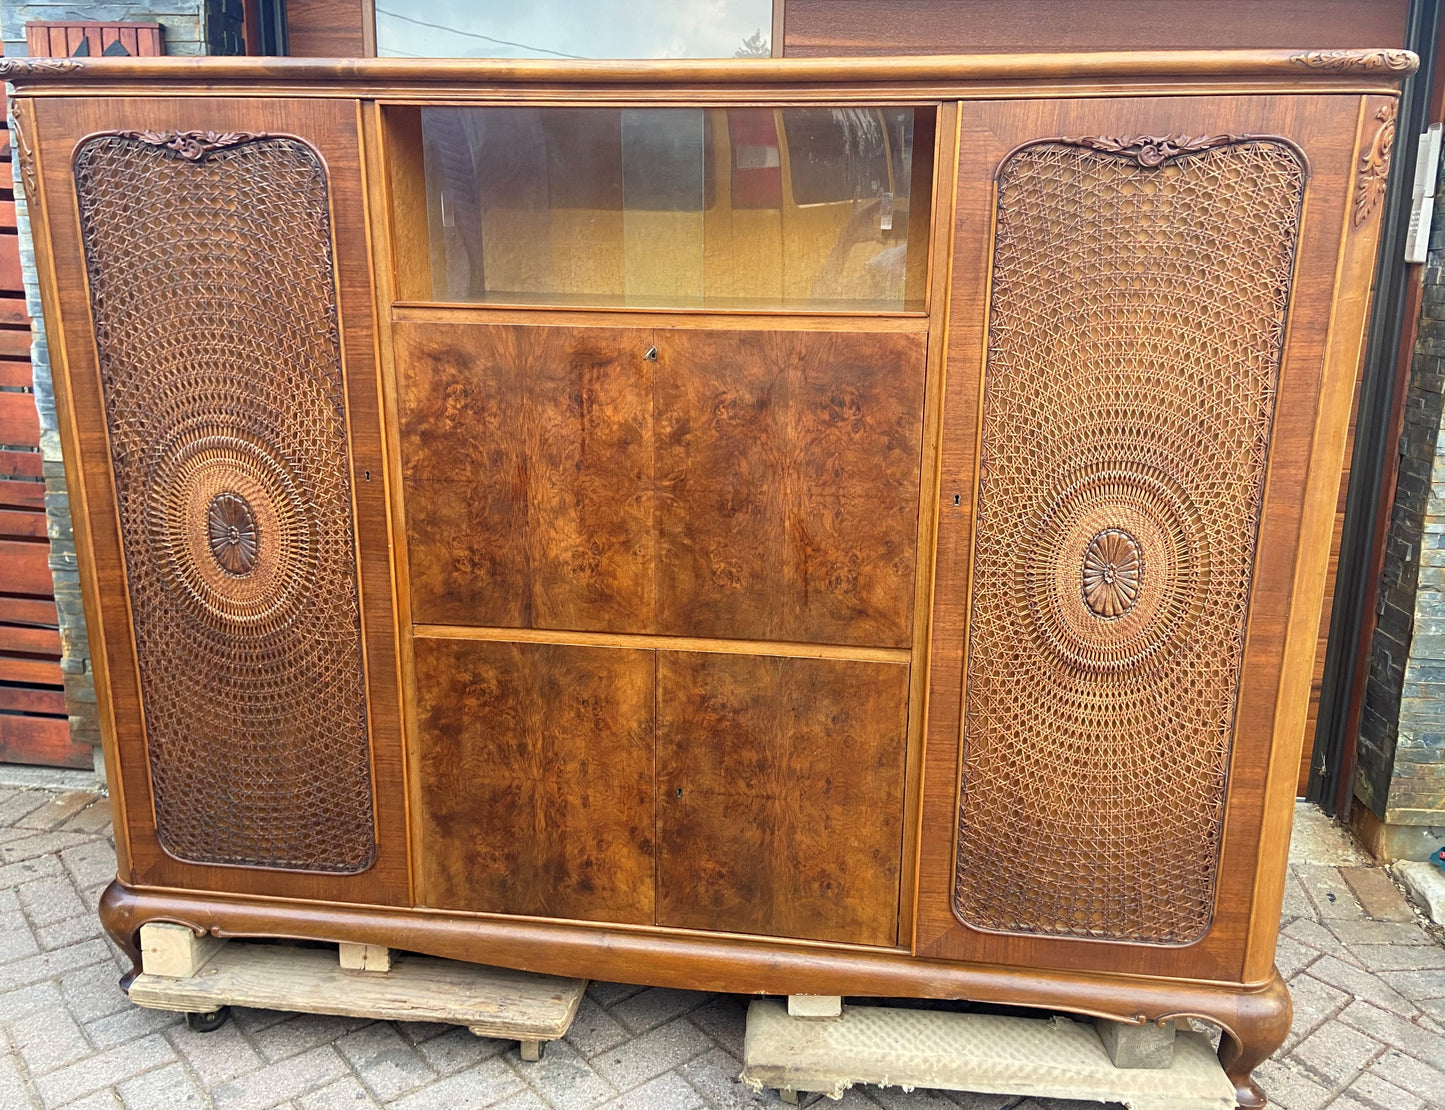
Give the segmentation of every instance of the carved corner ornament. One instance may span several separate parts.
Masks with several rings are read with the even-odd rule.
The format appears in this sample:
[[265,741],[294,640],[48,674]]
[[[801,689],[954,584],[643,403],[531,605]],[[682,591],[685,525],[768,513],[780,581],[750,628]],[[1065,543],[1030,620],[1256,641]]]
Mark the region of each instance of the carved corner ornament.
[[1291,55],[1291,62],[1311,68],[1344,73],[1365,73],[1381,71],[1405,75],[1415,72],[1419,63],[1418,57],[1410,51],[1401,49],[1380,49],[1376,50],[1318,50]]
[[1246,136],[1226,134],[1193,137],[1178,135],[1152,136],[1093,136],[1060,138],[1058,142],[1133,159],[1142,168],[1156,168],[1175,159],[1244,140]]
[[214,152],[265,137],[256,133],[236,132],[149,130],[116,132],[120,137],[137,141],[147,145],[162,147],[170,150],[189,161],[201,161]]
[[16,153],[19,164],[24,194],[29,205],[34,205],[38,197],[38,184],[33,150],[29,136],[30,118],[28,101],[17,97],[12,102],[12,124]]
[[1371,216],[1381,203],[1388,179],[1396,128],[1397,102],[1392,99],[1384,104],[1375,114],[1375,118],[1380,124],[1375,133],[1369,149],[1361,156],[1358,168],[1358,178],[1352,208],[1352,225],[1358,226]]
[[18,57],[16,58],[0,58],[0,79],[21,78],[71,73],[83,68],[82,62],[69,58],[38,58]]

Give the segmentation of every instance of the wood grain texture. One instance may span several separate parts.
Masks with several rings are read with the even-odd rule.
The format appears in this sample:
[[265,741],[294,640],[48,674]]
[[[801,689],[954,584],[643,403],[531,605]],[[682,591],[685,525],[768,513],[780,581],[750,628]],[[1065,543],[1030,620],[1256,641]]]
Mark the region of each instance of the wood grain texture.
[[[1354,384],[1362,352],[1382,219],[1355,220],[1353,209],[1338,244],[1328,332],[1322,339],[1323,371],[1319,378],[1316,420],[1298,431],[1310,435],[1306,446],[1295,448],[1310,459],[1301,478],[1302,496],[1296,493],[1299,518],[1293,563],[1281,558],[1277,569],[1290,600],[1288,615],[1279,628],[1279,650],[1280,685],[1272,705],[1268,705],[1257,727],[1270,729],[1274,741],[1260,786],[1259,841],[1262,850],[1255,870],[1244,978],[1258,980],[1273,967],[1287,870],[1287,851],[1295,810],[1294,799],[1299,747],[1307,716],[1312,665],[1315,654],[1320,607],[1338,501],[1338,477],[1343,460]],[[1359,168],[1385,117],[1395,118],[1395,99],[1367,97],[1360,99],[1354,160]],[[1331,120],[1340,128],[1349,115],[1344,104],[1334,107]],[[1320,280],[1314,296],[1324,293],[1324,281]]]
[[891,664],[663,652],[658,655],[658,924],[885,946],[896,941],[909,668]]
[[[77,546],[114,798],[118,799],[117,838],[123,873],[155,885],[398,905],[411,901],[395,649],[389,525],[382,473],[381,426],[373,342],[373,300],[355,104],[333,101],[180,100],[154,97],[122,104],[86,98],[35,105],[35,141],[46,235],[40,247],[47,333],[56,368],[57,407],[77,528]],[[88,299],[70,156],[79,137],[106,130],[274,131],[298,136],[315,148],[326,163],[337,288],[337,317],[345,368],[347,451],[366,668],[377,847],[376,862],[365,871],[347,877],[269,869],[185,863],[166,853],[156,838],[144,724],[108,446],[104,406]]]
[[651,923],[653,916],[654,657],[650,651],[420,639],[414,641],[417,694],[421,903],[433,907],[615,922]]
[[906,647],[910,641],[926,339],[917,334],[491,325],[395,323],[413,620],[420,622]]
[[653,607],[652,378],[648,333],[624,329],[583,329],[470,325],[397,325],[395,335],[413,619],[421,623],[460,623],[633,632],[650,631]]
[[1277,974],[1255,988],[1216,982],[1156,979],[1119,972],[1056,971],[1044,976],[1034,969],[917,959],[904,950],[882,950],[806,941],[782,943],[761,938],[715,936],[670,929],[564,923],[445,913],[420,914],[384,907],[330,906],[188,892],[138,890],[113,881],[103,893],[99,911],[108,934],[139,965],[138,930],[148,920],[171,920],[225,937],[282,936],[333,942],[347,940],[380,943],[425,954],[569,977],[595,976],[612,981],[696,990],[782,995],[840,993],[844,995],[959,999],[1035,1006],[1128,1021],[1157,1020],[1181,1013],[1205,1014],[1233,1032],[1247,1022],[1289,1014],[1288,992]]
[[1406,0],[1276,0],[1263,4],[1253,0],[1031,0],[1001,4],[994,0],[891,0],[884,9],[874,0],[787,0],[782,56],[788,57],[1120,50],[1291,48],[1307,40],[1311,48],[1401,47],[1405,40]]
[[203,1013],[228,1005],[396,1021],[435,1022],[469,1026],[481,1036],[554,1039],[567,1032],[585,990],[585,980],[551,977],[403,954],[388,972],[359,973],[339,967],[333,951],[297,946],[223,941],[220,949],[206,954],[199,973],[179,980],[148,971],[132,983],[129,996],[138,1006]]
[[658,631],[666,634],[907,647],[911,638],[926,342],[922,336],[891,334],[752,333],[675,330],[657,339]]
[[[950,388],[945,402],[941,496],[920,859],[917,951],[931,957],[1077,969],[1128,966],[1139,974],[1186,975],[1259,983],[1269,972],[1262,959],[1245,966],[1245,947],[1256,914],[1261,928],[1276,927],[1278,907],[1256,909],[1255,874],[1283,860],[1287,836],[1261,836],[1265,817],[1285,810],[1268,788],[1272,758],[1296,766],[1303,716],[1289,732],[1276,732],[1275,717],[1288,624],[1300,614],[1317,623],[1320,593],[1294,595],[1293,586],[1303,493],[1310,475],[1323,343],[1329,324],[1341,228],[1353,174],[1358,99],[1248,97],[1242,98],[1141,99],[1110,105],[1063,100],[1027,105],[966,105],[962,110],[962,134],[950,333]],[[946,904],[952,877],[953,832],[959,813],[960,708],[980,413],[979,383],[985,351],[986,273],[989,260],[993,199],[989,186],[1004,155],[1022,142],[1062,135],[1165,133],[1193,135],[1237,133],[1282,135],[1298,144],[1310,161],[1310,190],[1300,237],[1259,535],[1228,773],[1224,832],[1212,924],[1199,942],[1181,947],[1005,936],[966,928]],[[1342,426],[1348,410],[1324,415]]]
[[[505,965],[692,989],[965,997],[1153,1020],[1182,1010],[1214,1017],[1228,1029],[1227,1061],[1237,1082],[1284,1035],[1288,998],[1271,964],[1304,699],[1347,389],[1366,298],[1370,219],[1341,253],[1362,119],[1372,118],[1411,60],[1379,50],[1312,67],[1288,52],[1240,55],[1202,52],[737,64],[325,63],[167,59],[46,74],[11,70],[34,95],[19,100],[37,138],[39,257],[102,708],[114,778],[120,875],[103,908],[107,928],[129,952],[145,919],[170,919],[225,933],[285,935],[378,944]],[[1283,135],[1303,148],[1311,168],[1241,676],[1214,924],[1200,943],[1181,947],[995,935],[962,927],[947,905],[958,808],[959,728],[995,168],[1014,145],[1061,135],[1210,135],[1241,132]],[[648,571],[617,582],[651,583],[641,643],[613,624],[639,612],[613,599],[555,593],[599,622],[585,644],[506,644],[505,625],[448,621],[417,637],[414,845],[408,846],[394,660],[409,667],[411,629],[397,648],[392,620],[412,621],[398,449],[394,440],[390,328],[461,328],[465,312],[392,304],[384,147],[371,146],[362,181],[354,97],[383,94],[392,99],[481,103],[917,102],[965,95],[956,214],[937,207],[935,232],[955,244],[946,331],[918,317],[871,322],[760,319],[710,327],[705,315],[591,315],[660,348],[625,444],[609,393],[603,423],[566,429],[566,398],[532,440],[510,427],[531,467],[593,466],[562,432],[645,461],[628,480],[650,498]],[[119,127],[283,131],[314,141],[330,169],[373,736],[379,852],[375,869],[347,879],[183,865],[155,844],[133,647],[68,159],[78,136]],[[886,823],[903,844],[902,767],[854,758],[833,773],[814,750],[850,727],[881,736],[885,686],[901,699],[912,674],[930,712],[919,788],[917,922],[888,950],[900,879],[879,896],[817,893],[855,878]],[[720,861],[711,887],[688,870],[679,913],[706,911],[707,924],[656,925],[672,908],[665,888],[653,914],[654,814],[681,801],[654,777],[655,654],[685,645],[701,670],[660,707],[672,764],[714,784],[713,809],[669,829],[695,858]],[[930,588],[927,560],[899,577],[917,621],[892,609],[886,580],[830,593],[837,551],[885,565],[893,498],[912,505],[901,532],[912,547],[938,517],[938,587]],[[560,479],[538,501],[549,559],[589,523],[577,506],[618,505],[622,467],[607,452],[583,497]],[[923,328],[948,349],[939,488],[933,506],[922,418]],[[716,551],[745,569],[730,612],[693,602]],[[697,642],[776,650],[774,636],[813,640],[787,659],[757,658]],[[509,312],[488,319],[583,327],[586,315]],[[768,677],[795,667],[848,669],[855,683]],[[858,766],[868,823],[836,801]],[[785,576],[791,534],[807,536],[805,575]],[[461,386],[486,385],[469,416],[506,392],[462,370]],[[386,337],[378,398],[372,329],[379,317]],[[848,939],[803,939],[854,915]],[[450,884],[455,908],[413,912]],[[776,935],[698,935],[717,922]],[[432,868],[412,899],[407,858]],[[841,652],[899,652],[899,660],[846,661]],[[936,249],[934,278],[948,279],[946,250]],[[805,840],[815,825],[830,830],[827,846]],[[443,451],[431,476],[453,481]],[[383,109],[365,107],[372,140]],[[531,875],[521,892],[496,882]],[[801,658],[820,644],[831,658]]]
[[1409,51],[1374,48],[1337,50],[1324,66],[1302,61],[1311,51],[1295,46],[1284,49],[1085,50],[1080,52],[983,54],[885,58],[841,57],[766,59],[566,61],[521,59],[431,58],[322,58],[237,57],[59,60],[4,59],[0,74],[24,92],[40,96],[56,92],[93,96],[156,95],[158,89],[212,96],[221,84],[285,96],[303,82],[309,96],[422,100],[516,103],[519,98],[577,102],[630,100],[776,102],[781,87],[788,101],[902,103],[980,95],[1019,99],[1023,82],[1096,90],[1105,83],[1114,95],[1145,94],[1204,79],[1217,91],[1273,91],[1398,91],[1400,81],[1419,66]]
[[353,58],[375,53],[374,48],[367,50],[368,39],[375,33],[365,23],[375,17],[367,0],[287,0],[285,7],[287,51],[290,56],[305,58]]

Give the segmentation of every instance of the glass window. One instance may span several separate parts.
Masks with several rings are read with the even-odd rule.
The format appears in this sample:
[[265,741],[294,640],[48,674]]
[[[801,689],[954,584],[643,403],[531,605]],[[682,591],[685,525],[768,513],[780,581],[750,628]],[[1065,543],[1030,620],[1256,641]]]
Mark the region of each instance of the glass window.
[[375,10],[377,54],[383,57],[581,58],[614,59],[769,57],[773,0],[530,0],[526,3],[472,2],[457,0],[378,0]]
[[916,108],[892,106],[833,108],[417,108],[425,183],[412,195],[425,203],[429,259],[406,264],[429,266],[431,301],[593,306],[908,311],[922,310],[932,141],[914,166]]

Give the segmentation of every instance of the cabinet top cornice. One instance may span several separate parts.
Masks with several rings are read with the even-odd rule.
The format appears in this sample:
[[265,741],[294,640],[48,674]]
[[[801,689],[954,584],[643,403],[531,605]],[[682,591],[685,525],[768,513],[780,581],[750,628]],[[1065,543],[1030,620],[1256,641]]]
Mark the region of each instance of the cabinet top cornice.
[[1360,50],[1216,50],[734,60],[566,61],[475,59],[222,57],[100,58],[0,58],[0,76],[26,91],[132,95],[163,85],[168,91],[210,92],[238,87],[298,94],[351,96],[485,92],[488,88],[581,95],[618,91],[631,99],[692,93],[708,98],[749,96],[766,89],[786,89],[789,97],[885,96],[944,97],[994,89],[1067,88],[1106,93],[1236,85],[1269,89],[1388,91],[1419,67],[1417,56],[1401,48]]

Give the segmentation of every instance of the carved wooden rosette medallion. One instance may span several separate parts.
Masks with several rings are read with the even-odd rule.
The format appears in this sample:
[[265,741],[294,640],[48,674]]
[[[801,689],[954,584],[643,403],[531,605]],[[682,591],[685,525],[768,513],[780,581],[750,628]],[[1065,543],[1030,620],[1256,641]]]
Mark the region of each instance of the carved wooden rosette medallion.
[[1084,602],[1093,613],[1105,620],[1118,619],[1130,611],[1139,599],[1144,569],[1144,558],[1138,541],[1123,528],[1106,528],[1091,539],[1083,555],[1081,574],[1081,589]]
[[1396,100],[1391,99],[1379,108],[1374,117],[1379,123],[1368,150],[1361,156],[1358,168],[1358,178],[1352,206],[1352,225],[1359,226],[1374,213],[1382,201],[1387,184],[1395,135],[1398,106]]
[[130,131],[90,136],[77,148],[74,167],[137,660],[158,837],[169,853],[186,861],[350,873],[367,868],[375,853],[366,693],[327,181],[320,155],[296,137],[196,131]]
[[207,513],[209,541],[211,552],[217,563],[226,573],[238,576],[248,574],[256,568],[259,549],[258,529],[255,515],[247,501],[239,494],[227,491],[218,494],[212,499]]
[[1015,150],[1000,165],[968,628],[962,772],[952,908],[961,923],[981,930],[1169,944],[1196,940],[1211,923],[1234,717],[1283,335],[1306,176],[1304,158],[1287,139],[1257,135],[1165,136],[1046,139]]

